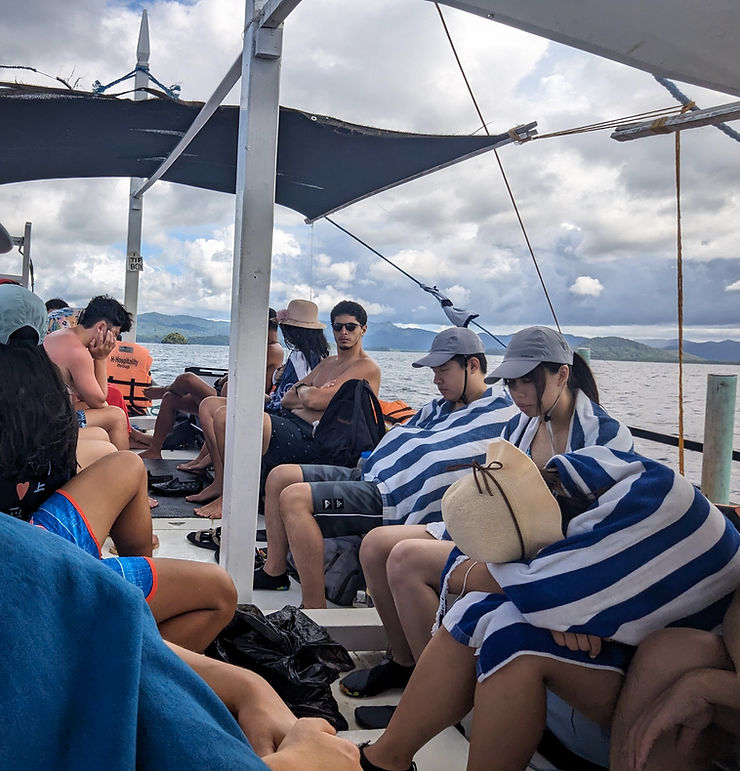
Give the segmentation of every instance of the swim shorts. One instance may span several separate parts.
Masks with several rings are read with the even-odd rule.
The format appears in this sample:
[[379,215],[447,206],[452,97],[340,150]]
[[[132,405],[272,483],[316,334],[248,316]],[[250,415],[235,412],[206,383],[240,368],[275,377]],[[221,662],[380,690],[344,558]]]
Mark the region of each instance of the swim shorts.
[[[32,514],[29,523],[55,534],[76,545],[95,558],[101,559],[100,545],[95,538],[83,512],[73,499],[65,491],[57,490]],[[147,600],[151,599],[157,591],[157,574],[153,561],[148,557],[113,557],[101,560],[127,581],[139,587]]]
[[85,410],[76,410],[77,413],[79,428],[84,428],[87,426],[86,415]]
[[304,482],[309,483],[311,490],[314,516],[324,538],[330,538],[348,535],[363,535],[383,524],[382,511],[382,498],[378,487],[375,483],[361,480],[361,469],[326,465],[300,465]]

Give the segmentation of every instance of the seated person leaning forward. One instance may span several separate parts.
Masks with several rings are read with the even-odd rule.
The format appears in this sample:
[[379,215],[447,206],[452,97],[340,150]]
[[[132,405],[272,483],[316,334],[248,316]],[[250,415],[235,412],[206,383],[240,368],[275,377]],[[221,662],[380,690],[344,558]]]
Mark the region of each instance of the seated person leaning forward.
[[236,603],[236,591],[227,573],[215,565],[172,559],[152,559],[152,522],[147,499],[147,478],[143,463],[133,452],[113,452],[98,459],[78,472],[77,447],[78,420],[58,371],[41,345],[46,329],[46,313],[42,300],[19,285],[1,285],[0,290],[0,434],[0,513],[17,517],[47,531],[49,550],[58,548],[59,538],[69,541],[97,560],[101,559],[101,545],[110,533],[121,556],[103,560],[107,567],[140,588],[165,638],[193,650],[203,650],[233,615]]
[[[446,726],[453,725],[474,708],[467,771],[525,770],[544,730],[548,688],[588,719],[609,727],[624,674],[634,649],[649,633],[667,626],[683,626],[710,631],[722,621],[740,577],[740,533],[687,479],[665,466],[635,454],[596,446],[552,457],[542,477],[534,464],[511,444],[500,439],[490,447],[486,465],[447,491],[442,512],[448,529],[462,549],[447,567],[439,612],[441,625],[425,648],[388,727],[376,743],[362,749],[364,769],[409,769],[415,752]],[[448,608],[448,593],[460,597]]]
[[333,308],[330,315],[333,333],[337,348],[337,354],[325,358],[282,396],[281,409],[275,413],[265,413],[263,417],[262,448],[262,483],[272,469],[282,463],[319,463],[321,459],[313,440],[314,423],[320,420],[329,403],[344,382],[352,379],[367,380],[375,395],[379,392],[381,372],[378,366],[362,349],[362,339],[367,329],[367,315],[363,307],[356,302],[343,300]]
[[440,501],[446,488],[468,470],[451,468],[458,464],[484,460],[487,443],[501,432],[506,423],[516,412],[511,400],[500,387],[488,388],[484,381],[487,364],[481,339],[470,329],[455,327],[439,333],[434,339],[430,353],[414,363],[415,367],[431,367],[441,397],[424,406],[411,420],[390,430],[370,455],[362,470],[320,465],[284,465],[273,470],[267,480],[265,511],[268,547],[266,564],[254,573],[254,588],[287,589],[286,554],[290,546],[300,578],[305,607],[325,607],[323,563],[324,537],[366,533],[382,524],[395,524],[402,531],[404,523],[438,522],[441,517]]
[[298,721],[265,680],[253,673],[163,642],[140,592],[73,545],[15,519],[0,514],[0,605],[3,609],[3,642],[7,651],[0,666],[0,698],[4,707],[0,728],[0,768],[10,769],[65,768],[69,769],[104,768],[114,771],[177,769],[181,771],[216,769],[223,771],[359,771],[358,750],[352,743],[334,736],[334,730],[323,720],[307,718]]
[[[543,468],[554,454],[576,450],[589,445],[604,445],[616,450],[631,451],[633,443],[629,430],[600,407],[597,386],[590,369],[582,357],[572,351],[564,337],[553,328],[535,326],[518,331],[509,342],[502,362],[485,381],[492,384],[502,379],[518,408],[515,416],[503,427],[501,435],[532,457],[538,467]],[[375,528],[362,542],[360,557],[368,588],[388,635],[391,655],[373,668],[358,670],[345,676],[340,687],[346,694],[359,697],[373,696],[389,688],[403,687],[430,637],[430,631],[438,603],[439,576],[453,545],[445,533],[441,521],[424,526],[408,524],[397,528]]]
[[126,332],[131,328],[131,316],[121,304],[114,299],[106,296],[99,296],[92,299],[80,315],[77,325],[59,329],[45,336],[44,347],[49,357],[60,370],[78,411],[81,426],[98,426],[106,430],[112,443],[120,450],[129,448],[127,415],[120,408],[108,404],[107,361],[119,334]]

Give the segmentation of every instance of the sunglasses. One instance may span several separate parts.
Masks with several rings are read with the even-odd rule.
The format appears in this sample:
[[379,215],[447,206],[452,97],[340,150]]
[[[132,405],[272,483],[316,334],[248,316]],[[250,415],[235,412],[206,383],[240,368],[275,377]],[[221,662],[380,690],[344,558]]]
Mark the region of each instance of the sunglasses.
[[339,332],[344,328],[349,332],[354,332],[357,328],[361,326],[359,323],[347,323],[333,322],[331,326],[334,331]]

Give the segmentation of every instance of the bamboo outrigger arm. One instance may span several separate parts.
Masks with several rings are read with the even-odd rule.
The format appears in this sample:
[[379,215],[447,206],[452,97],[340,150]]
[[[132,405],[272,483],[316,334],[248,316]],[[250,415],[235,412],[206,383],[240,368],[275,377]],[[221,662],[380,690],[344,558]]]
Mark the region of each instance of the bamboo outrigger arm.
[[681,130],[717,124],[740,119],[740,102],[734,102],[728,104],[684,113],[674,116],[663,118],[653,121],[629,125],[618,128],[611,134],[611,138],[621,142],[659,134],[672,133]]

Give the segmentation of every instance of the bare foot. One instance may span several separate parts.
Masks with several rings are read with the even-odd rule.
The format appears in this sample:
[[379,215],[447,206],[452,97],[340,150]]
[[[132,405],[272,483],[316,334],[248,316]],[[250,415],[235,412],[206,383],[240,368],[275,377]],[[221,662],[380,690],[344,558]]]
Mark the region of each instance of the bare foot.
[[202,507],[194,509],[195,515],[200,517],[214,519],[218,519],[222,517],[222,498],[220,495],[217,499]]
[[206,503],[213,500],[222,494],[221,488],[213,483],[205,488],[199,493],[186,496],[185,500],[189,502],[200,503]]
[[144,396],[148,399],[153,400],[161,399],[166,391],[168,390],[167,387],[157,386],[151,386],[144,389],[143,392]]
[[143,432],[136,428],[132,427],[129,435],[129,439],[146,446],[150,446],[152,439],[152,435]]
[[150,447],[139,454],[142,459],[147,459],[162,460],[161,450],[155,450]]
[[153,509],[159,506],[159,502],[155,499],[151,497],[148,496],[148,504],[150,509]]
[[204,474],[210,464],[210,459],[206,464],[202,465],[197,465],[193,462],[189,462],[178,465],[176,468],[181,471],[193,474],[200,475]]

